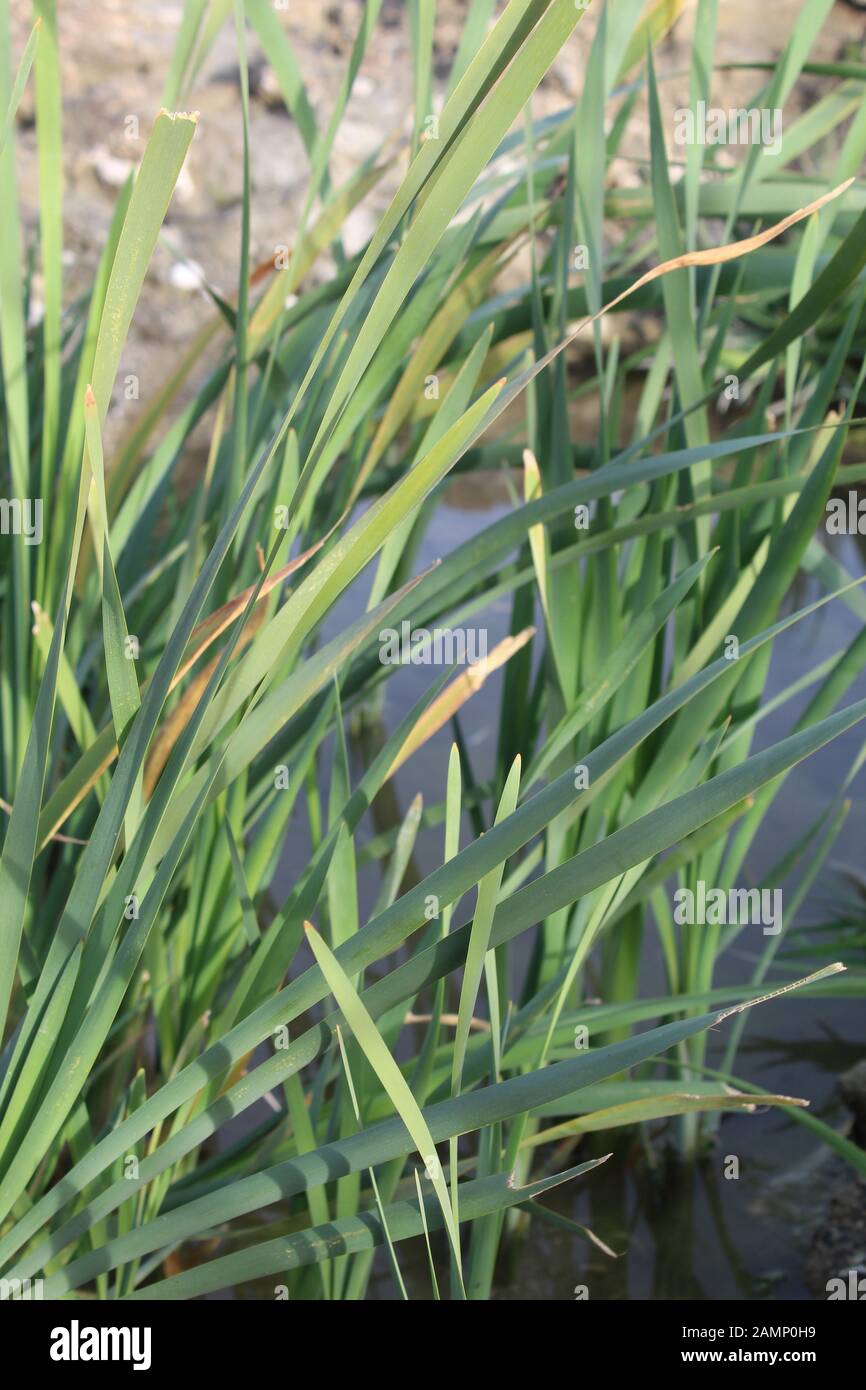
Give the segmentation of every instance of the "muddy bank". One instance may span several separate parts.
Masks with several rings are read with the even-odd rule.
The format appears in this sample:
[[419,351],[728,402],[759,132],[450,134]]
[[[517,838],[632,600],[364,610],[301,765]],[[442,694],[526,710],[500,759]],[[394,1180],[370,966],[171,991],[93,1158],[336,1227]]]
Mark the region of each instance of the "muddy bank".
[[[161,95],[182,13],[181,5],[144,0],[130,8],[117,0],[66,0],[59,6],[64,98],[64,290],[67,301],[88,290],[120,186],[140,159]],[[139,377],[140,401],[128,401],[118,392],[109,420],[108,441],[132,426],[142,402],[152,397],[186,344],[211,311],[200,278],[230,295],[236,282],[241,211],[242,137],[234,25],[225,23],[188,98],[201,117],[133,323],[121,372]],[[401,176],[412,119],[412,64],[407,14],[401,0],[385,0],[334,147],[330,172],[338,185],[386,141],[392,164],[378,186],[351,215],[344,231],[349,253],[364,245]],[[252,260],[261,261],[292,240],[305,192],[309,165],[299,132],[284,109],[276,80],[251,31]],[[279,16],[291,38],[320,127],[326,124],[343,75],[362,10],[357,0],[323,6],[318,0],[294,0]],[[774,59],[782,51],[801,9],[800,0],[784,0],[773,7],[771,25],[761,7],[737,1],[719,6],[718,62]],[[578,99],[597,16],[590,9],[533,100],[533,111],[542,116]],[[689,6],[659,52],[659,77],[670,130],[674,108],[688,101],[688,61],[695,6]],[[31,83],[20,112],[18,163],[22,211],[29,231],[34,232],[39,207]],[[464,0],[437,0],[434,75],[435,104],[440,107],[467,6]],[[816,59],[859,55],[865,17],[842,3],[834,5],[815,47]],[[612,186],[633,186],[642,178],[647,149],[645,112],[639,103],[630,120],[621,158],[611,169]],[[725,106],[748,100],[761,84],[760,72],[719,72],[713,97]],[[826,89],[826,80],[803,76],[784,112],[788,121]],[[18,53],[29,29],[28,6],[13,11],[13,40]],[[310,274],[313,282],[331,272],[324,257]],[[39,271],[34,284],[34,318],[40,314]]]

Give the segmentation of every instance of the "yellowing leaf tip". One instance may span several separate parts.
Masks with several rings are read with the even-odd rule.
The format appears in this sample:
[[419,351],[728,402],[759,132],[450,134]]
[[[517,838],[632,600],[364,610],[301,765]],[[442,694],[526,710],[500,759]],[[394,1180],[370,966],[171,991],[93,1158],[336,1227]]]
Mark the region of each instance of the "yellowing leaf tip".
[[187,120],[197,124],[199,119],[200,113],[197,111],[188,112],[182,111],[173,112],[163,107],[158,113],[158,117],[165,116],[173,122]]

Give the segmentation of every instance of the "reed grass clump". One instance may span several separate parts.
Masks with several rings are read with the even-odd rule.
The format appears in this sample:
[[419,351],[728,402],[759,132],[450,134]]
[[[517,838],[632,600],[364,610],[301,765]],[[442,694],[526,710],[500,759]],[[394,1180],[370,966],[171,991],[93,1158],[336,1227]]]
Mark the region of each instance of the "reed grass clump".
[[[363,1299],[380,1247],[399,1295],[489,1299],[499,1251],[533,1220],[534,1198],[571,1179],[589,1184],[605,1153],[576,1150],[594,1133],[611,1152],[627,1129],[664,1120],[685,1156],[704,1152],[724,1114],[780,1105],[795,1117],[807,1098],[767,1094],[736,1074],[746,1010],[792,988],[823,999],[863,992],[862,965],[792,969],[786,953],[797,910],[836,839],[864,751],[800,844],[754,886],[746,858],[797,764],[862,722],[866,701],[845,699],[866,662],[863,635],[767,698],[773,647],[823,604],[846,604],[862,622],[866,597],[819,537],[829,498],[866,477],[855,443],[864,372],[864,64],[822,65],[817,103],[787,120],[828,4],[807,0],[777,64],[755,72],[755,108],[786,113],[772,149],[748,143],[725,165],[708,142],[675,140],[657,51],[683,7],[556,0],[473,1],[440,104],[433,97],[433,5],[410,0],[416,110],[404,147],[332,180],[332,149],[381,7],[367,0],[344,82],[325,120],[312,108],[287,27],[266,0],[186,0],[162,100],[138,168],[122,189],[88,296],[71,304],[64,295],[61,88],[56,5],[36,0],[32,35],[12,62],[7,3],[0,3],[0,417],[2,661],[0,759],[0,1276],[45,1279],[45,1297],[188,1298],[249,1283],[264,1297]],[[235,25],[244,156],[235,293],[208,292],[207,319],[123,432],[109,429],[122,356],[174,189],[196,133],[195,84],[223,25]],[[253,265],[247,43],[260,44],[307,149],[308,189],[289,253]],[[389,693],[435,630],[485,635],[463,666],[426,661],[424,694],[400,709],[359,772],[350,755],[349,729]],[[510,505],[427,568],[418,558],[452,473],[504,476]],[[539,118],[532,96],[581,23],[595,26],[576,102]],[[39,207],[32,239],[18,204],[16,112],[29,82],[35,92]],[[451,731],[433,804],[416,798],[371,837],[371,813]],[[716,0],[701,0],[692,47],[691,102],[712,100]],[[389,178],[396,188],[367,246],[349,255],[342,237],[350,213]],[[476,769],[462,721],[479,703],[496,737],[491,767]],[[406,1285],[401,1242],[427,1237],[430,1281]],[[615,178],[640,110],[648,137],[629,188]],[[718,959],[739,939],[752,959],[736,986],[717,980]],[[656,326],[653,344],[624,349],[626,312]],[[803,567],[817,580],[819,595],[792,609],[784,600]],[[383,659],[383,634],[407,631],[409,661]],[[664,995],[641,991],[646,960],[663,961]],[[747,889],[784,894],[767,926]],[[508,635],[487,642],[492,604],[508,604]],[[293,824],[309,839],[303,863],[282,849]],[[595,398],[597,429],[576,424],[575,404]],[[420,844],[436,845],[437,867],[414,872]],[[713,917],[709,893],[745,906]],[[364,873],[374,865],[378,896],[364,906]],[[708,1059],[708,1029],[718,1029],[726,1054]],[[44,307],[27,326],[37,273]],[[701,898],[702,921],[677,914]]]

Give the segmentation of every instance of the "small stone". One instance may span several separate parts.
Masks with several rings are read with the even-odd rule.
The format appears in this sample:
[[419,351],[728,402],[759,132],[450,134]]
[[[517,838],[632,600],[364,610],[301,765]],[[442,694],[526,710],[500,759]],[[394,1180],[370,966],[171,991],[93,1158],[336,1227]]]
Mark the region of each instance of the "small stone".
[[866,1181],[858,1178],[851,1182],[846,1182],[833,1193],[824,1220],[813,1235],[811,1247],[805,1261],[804,1272],[806,1285],[816,1297],[826,1298],[829,1279],[844,1278],[853,1270],[861,1277],[866,1271]]
[[131,161],[113,155],[106,151],[96,151],[93,157],[93,165],[98,179],[106,187],[116,189],[123,187],[134,167]]
[[167,278],[168,283],[174,288],[186,292],[191,292],[202,288],[205,278],[203,269],[195,260],[189,260],[174,262],[169,271]]

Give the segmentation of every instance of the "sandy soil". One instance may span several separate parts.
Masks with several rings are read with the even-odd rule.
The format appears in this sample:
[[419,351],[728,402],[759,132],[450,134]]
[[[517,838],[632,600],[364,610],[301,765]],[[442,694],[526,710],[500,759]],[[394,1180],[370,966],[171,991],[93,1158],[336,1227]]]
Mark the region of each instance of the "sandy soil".
[[[181,5],[139,0],[133,7],[120,0],[62,0],[59,6],[64,89],[66,292],[70,297],[87,289],[119,188],[139,158],[157,109],[181,15]],[[217,287],[230,294],[235,284],[240,222],[242,140],[234,30],[226,23],[192,93],[190,104],[200,112],[200,124],[166,222],[165,238]],[[299,133],[282,105],[275,80],[250,32],[252,98],[253,258],[262,259],[291,239],[305,188],[308,165]],[[411,71],[408,23],[402,0],[385,0],[377,30],[361,69],[335,149],[331,172],[337,184],[389,137],[406,138],[411,124]],[[210,310],[195,278],[159,246],[135,319],[122,369],[140,376],[142,398],[164,378],[174,357]],[[279,15],[293,41],[320,125],[327,121],[361,14],[358,0],[328,5],[315,0],[293,0]],[[794,25],[802,0],[779,0],[770,8],[735,0],[720,5],[718,60],[777,57]],[[559,109],[578,95],[596,18],[590,10],[538,92],[535,107],[541,113]],[[30,88],[20,113],[18,137],[21,203],[29,229],[35,226],[37,203],[36,138]],[[844,3],[835,4],[817,45],[816,56],[827,59],[861,48],[866,18]],[[466,0],[437,0],[436,83],[439,98],[460,31]],[[394,170],[352,216],[345,237],[349,251],[363,245],[400,174],[403,160],[395,160]],[[659,72],[683,73],[693,18],[693,3],[659,51]],[[721,105],[732,105],[756,91],[761,74],[725,73],[714,96]],[[645,120],[638,110],[628,134],[627,153],[639,160],[645,155]],[[687,101],[687,77],[663,83],[668,110]],[[30,18],[23,3],[13,9],[16,52],[25,39]],[[822,88],[821,79],[804,78],[792,105],[802,107]],[[614,174],[619,183],[636,182],[638,167],[624,159]],[[118,399],[111,422],[122,429],[133,407]]]

